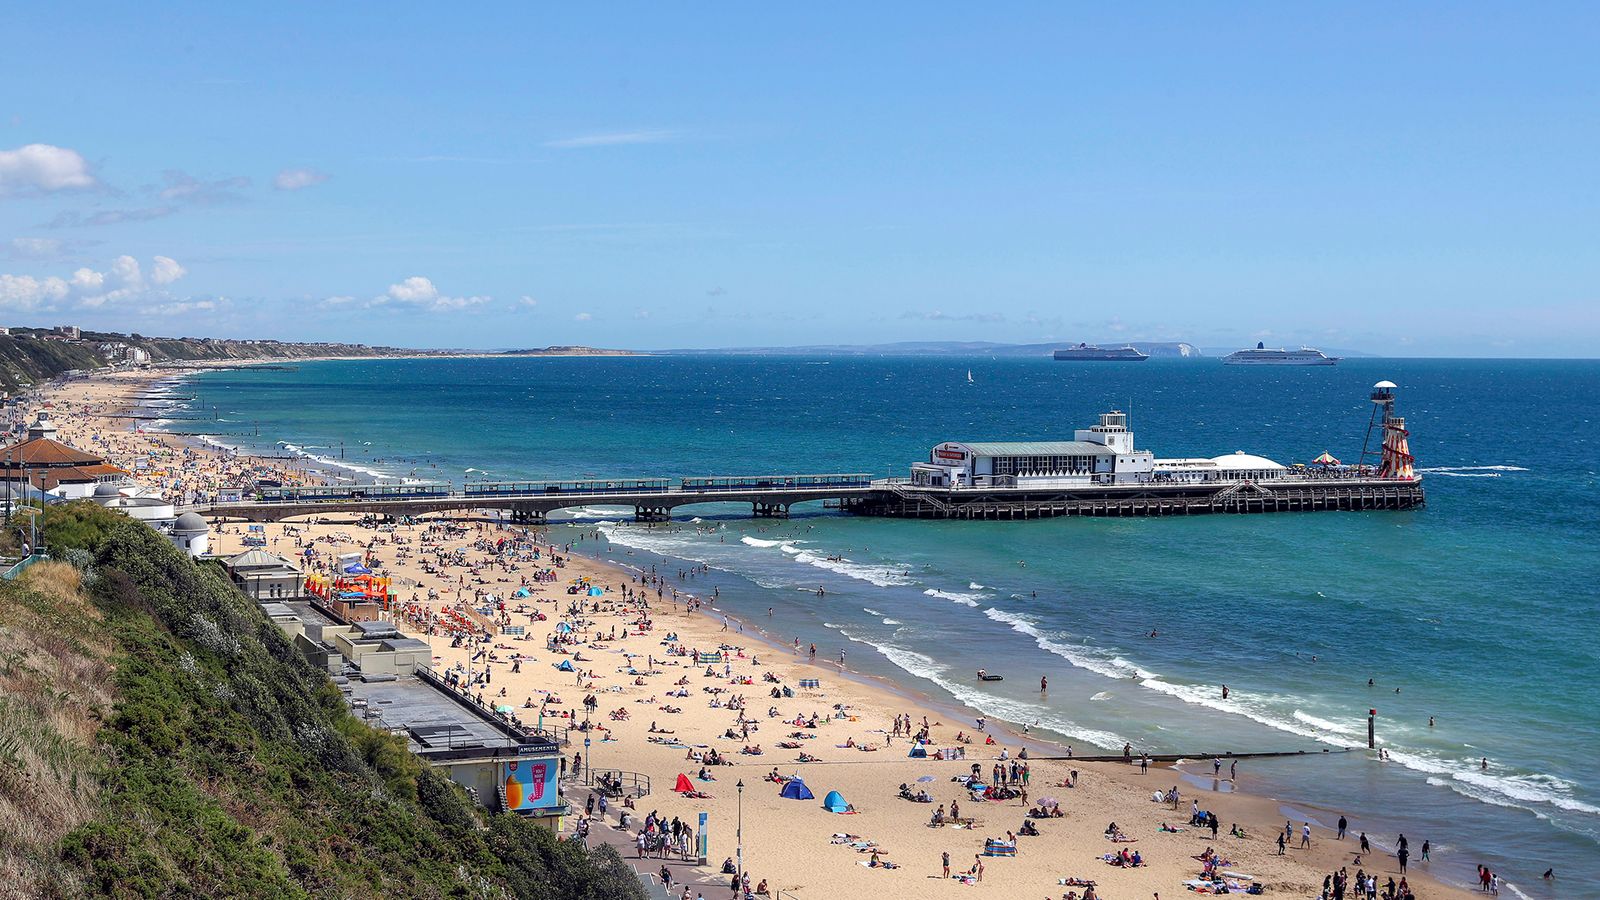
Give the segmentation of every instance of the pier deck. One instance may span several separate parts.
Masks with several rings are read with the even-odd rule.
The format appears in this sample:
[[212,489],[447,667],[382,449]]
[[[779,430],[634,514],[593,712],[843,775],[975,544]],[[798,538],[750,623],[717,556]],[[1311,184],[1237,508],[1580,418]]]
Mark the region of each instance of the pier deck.
[[544,491],[484,493],[468,491],[442,491],[436,496],[395,498],[353,496],[341,498],[293,501],[243,500],[194,505],[183,509],[215,518],[264,522],[338,513],[388,517],[415,516],[482,509],[507,510],[517,522],[539,523],[558,510],[597,506],[632,507],[636,521],[667,521],[679,507],[701,504],[749,504],[752,517],[786,518],[794,504],[822,501],[827,507],[866,516],[979,520],[1031,519],[1064,516],[1150,516],[1338,510],[1400,510],[1423,506],[1425,498],[1420,479],[1333,478],[1289,479],[1266,482],[1101,485],[1064,488],[929,488],[884,478],[865,484],[730,490],[726,488],[700,489],[678,485],[650,490],[554,494]]
[[874,482],[881,489],[868,497],[840,502],[839,507],[855,514],[892,517],[962,519],[1024,519],[1066,516],[1149,516],[1337,510],[1404,510],[1424,505],[1425,497],[1420,479],[1401,480],[1368,478],[1288,478],[1267,482],[1159,484],[1153,483],[1046,489],[957,489],[914,486],[898,481]]

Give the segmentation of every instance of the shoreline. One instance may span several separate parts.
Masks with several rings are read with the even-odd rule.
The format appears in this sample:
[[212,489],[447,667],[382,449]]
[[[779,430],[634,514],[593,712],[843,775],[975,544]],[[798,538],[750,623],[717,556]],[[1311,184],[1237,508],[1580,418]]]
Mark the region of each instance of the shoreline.
[[[845,685],[836,691],[832,686],[827,687],[825,699],[847,701],[849,705],[872,710],[880,716],[880,721],[887,725],[888,716],[881,715],[886,710],[911,708],[920,713],[930,714],[929,719],[968,721],[976,715],[975,711],[951,706],[890,678],[846,669],[822,662],[808,664],[802,659],[785,659],[793,650],[761,628],[759,622],[750,621],[712,602],[709,612],[739,626],[742,631],[716,632],[710,615],[700,614],[687,618],[671,614],[664,608],[657,612],[685,634],[693,634],[705,646],[718,639],[762,643],[762,647],[753,651],[753,655],[772,659],[774,655],[780,659],[777,663],[769,663],[774,669],[781,668],[786,672],[817,671],[831,671],[838,674]],[[1303,865],[1300,860],[1291,856],[1261,859],[1257,851],[1266,846],[1264,838],[1285,807],[1303,808],[1309,812],[1312,808],[1304,803],[1294,807],[1293,801],[1253,795],[1248,792],[1215,794],[1197,789],[1183,791],[1186,800],[1194,793],[1205,793],[1206,804],[1216,810],[1220,819],[1244,823],[1252,836],[1250,840],[1236,842],[1238,850],[1249,861],[1236,868],[1249,865],[1251,871],[1276,872],[1270,891],[1276,893],[1286,892],[1290,896],[1299,896],[1298,891],[1309,890],[1314,895],[1313,881],[1320,887],[1321,877],[1315,873],[1328,871],[1336,864],[1350,862],[1343,854],[1336,854],[1317,846],[1321,841],[1314,843],[1312,851],[1299,851],[1315,862],[1311,865]],[[1041,774],[1057,775],[1074,765],[1081,766],[1086,782],[1080,789],[1069,789],[1075,812],[1083,795],[1080,791],[1092,786],[1096,806],[1104,805],[1106,814],[1120,823],[1138,822],[1145,825],[1150,813],[1165,811],[1170,814],[1164,820],[1183,817],[1163,807],[1153,807],[1149,802],[1149,785],[1154,784],[1147,776],[1137,776],[1137,767],[1115,763],[1085,761],[1082,757],[1071,758],[1053,753],[1048,756],[1039,755],[1053,748],[1057,751],[1065,749],[1064,745],[1047,738],[1020,734],[1013,728],[994,721],[990,730],[1004,746],[1014,748],[1028,745],[1032,763],[1036,763]],[[1146,870],[1130,870],[1111,868],[1097,863],[1098,868],[1091,869],[1088,862],[1070,863],[1063,860],[1054,865],[1057,870],[1066,865],[1080,874],[1086,871],[1098,877],[1104,871],[1102,883],[1113,897],[1136,896],[1141,890],[1147,893],[1152,889],[1182,890],[1181,882],[1165,879],[1165,873],[1174,866],[1182,867],[1188,864],[1185,859],[1163,860],[1159,866],[1152,866],[1149,874],[1162,876],[1162,883],[1152,885],[1152,880],[1144,877]],[[825,771],[842,767],[851,770],[884,769],[894,767],[917,768],[930,766],[928,762],[908,760],[890,753],[869,760],[858,758],[803,764],[820,768]],[[1041,887],[1059,893],[1052,879],[1048,883],[1035,880],[1022,883],[1001,875],[1001,869],[1022,868],[1012,865],[1020,860],[995,860],[990,863],[988,880],[997,885],[1005,883],[1008,890],[1030,890],[1037,894]],[[584,557],[595,568],[596,576],[607,583],[638,584],[640,573],[628,573],[620,562],[597,557]],[[852,885],[859,881],[866,894],[881,895],[885,889],[895,893],[882,879],[892,874],[857,869],[853,866],[836,874]],[[1413,888],[1423,887],[1422,896],[1469,896],[1466,892],[1456,887],[1435,882],[1413,870]],[[1099,826],[1083,820],[1085,816],[1073,815],[1077,826],[1091,828],[1081,836],[1081,845],[1077,850],[1117,850],[1102,839],[1097,844],[1092,839]],[[1376,866],[1387,878],[1394,870],[1393,860],[1381,855],[1366,857],[1367,866]],[[145,436],[159,441],[158,435],[172,441],[198,444],[198,436],[178,435],[168,432],[146,432]],[[861,787],[852,789],[857,795],[869,797],[871,807],[879,807],[882,802],[867,786],[872,783],[857,779]],[[1174,835],[1162,833],[1160,842],[1150,836],[1140,846],[1148,851],[1154,843],[1182,843],[1186,846],[1199,846],[1178,840]],[[984,747],[972,747],[973,754],[967,762],[978,761],[986,765],[992,763],[992,752],[986,753]],[[131,393],[141,384],[135,379],[114,379],[123,383],[122,401],[127,402]],[[766,769],[779,754],[773,754],[772,758],[749,762],[734,768]],[[151,370],[143,384],[170,376],[174,369]],[[453,654],[435,644],[435,650],[448,665],[459,660],[459,654]],[[925,858],[906,863],[908,868],[914,866],[919,872],[931,865]],[[901,826],[910,824],[921,816],[895,815]],[[230,543],[233,536],[218,532],[218,549]],[[1174,775],[1180,779],[1195,777],[1180,767],[1173,767]],[[195,452],[203,454],[221,454],[219,450],[201,445]],[[1063,820],[1048,820],[1041,828],[1057,829]],[[722,836],[714,831],[714,844],[720,848],[726,843]],[[1008,812],[1020,816],[1022,811],[1013,803],[1007,803]],[[1230,852],[1236,848],[1225,836],[1218,838],[1219,844],[1226,844]],[[945,770],[954,770],[951,763],[930,763],[935,767]],[[186,366],[175,370],[180,372],[213,367],[199,366]],[[329,526],[326,530],[355,530],[353,526]],[[309,532],[319,527],[298,523],[296,527]],[[889,809],[863,809],[863,817],[870,812],[886,813]],[[91,382],[106,383],[114,380],[108,378],[90,378]],[[277,463],[282,461],[254,457],[260,463]],[[941,735],[940,746],[951,746],[946,735]],[[64,385],[68,390],[85,382],[80,380]],[[1030,857],[1037,853],[1025,841],[1024,846]],[[1060,779],[1051,777],[1035,783],[1054,783]],[[231,454],[236,457],[253,458],[242,451]],[[936,726],[947,732],[958,726],[948,725]],[[959,854],[952,854],[953,860],[959,863],[965,858]],[[997,808],[985,805],[985,812],[999,812]],[[271,531],[282,531],[282,525],[268,526]],[[782,822],[782,814],[768,810],[777,816],[773,821]],[[543,531],[545,541],[551,539],[551,530]],[[997,823],[989,827],[991,834],[1001,827]],[[719,848],[712,855],[713,859],[724,855]],[[651,765],[660,766],[662,760],[647,760]],[[832,896],[856,896],[854,890],[849,892]],[[816,896],[813,888],[800,896]],[[657,795],[652,795],[648,803],[652,805],[657,802]],[[108,431],[117,427],[113,422],[104,426]],[[638,751],[649,751],[652,745],[645,744]],[[790,768],[793,763],[779,764],[780,769]],[[884,826],[876,823],[873,829],[881,832]],[[896,827],[896,843],[903,828]],[[911,854],[896,854],[893,858],[909,857]],[[239,361],[229,361],[228,366],[239,366]],[[667,797],[659,801],[664,805],[672,798]],[[666,768],[676,768],[687,763],[679,763]],[[576,546],[574,552],[581,553],[583,548]],[[1050,789],[1037,789],[1036,795]],[[833,825],[846,820],[833,819]],[[930,889],[938,882],[927,882]],[[858,824],[857,820],[847,820],[852,825]],[[652,755],[645,752],[641,760]],[[1074,833],[1073,840],[1078,841],[1080,837]],[[849,857],[841,857],[846,862],[850,862]],[[864,817],[859,824],[867,824]],[[639,755],[630,751],[630,757]],[[616,730],[623,731],[620,723]]]

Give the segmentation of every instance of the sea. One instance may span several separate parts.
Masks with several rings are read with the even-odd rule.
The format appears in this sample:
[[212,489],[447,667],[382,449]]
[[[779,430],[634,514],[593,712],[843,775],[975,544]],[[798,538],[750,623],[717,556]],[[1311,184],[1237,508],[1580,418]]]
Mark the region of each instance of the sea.
[[[669,525],[633,525],[630,510],[578,507],[554,521],[552,539],[625,564],[668,572],[709,567],[681,584],[785,645],[795,639],[967,716],[1004,720],[1085,754],[1133,747],[1163,754],[1308,750],[1308,756],[1241,762],[1240,789],[1281,799],[1285,817],[1330,825],[1342,814],[1381,847],[1432,842],[1432,873],[1465,884],[1480,862],[1503,874],[1510,897],[1600,897],[1600,361],[1348,359],[1333,367],[1228,367],[1213,359],[1081,363],[975,357],[748,357],[710,355],[591,358],[451,358],[317,362],[205,372],[174,389],[172,429],[245,450],[305,457],[307,465],[352,477],[450,481],[830,473],[902,474],[941,440],[1068,439],[1112,408],[1129,412],[1138,447],[1176,458],[1246,451],[1289,463],[1328,453],[1356,462],[1372,419],[1371,385],[1391,379],[1428,495],[1425,508],[1401,511],[957,522],[856,518],[812,503],[787,520],[753,520],[737,505],[683,507]],[[1218,790],[1206,758],[1191,773],[1187,790]],[[1365,749],[1369,709],[1386,762]],[[1005,675],[1002,682],[978,682],[978,668]]]

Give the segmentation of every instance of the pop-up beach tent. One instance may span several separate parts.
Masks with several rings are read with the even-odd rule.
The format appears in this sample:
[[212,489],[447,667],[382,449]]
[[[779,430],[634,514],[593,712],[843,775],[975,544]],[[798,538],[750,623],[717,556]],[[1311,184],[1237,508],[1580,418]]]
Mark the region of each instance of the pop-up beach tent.
[[559,671],[570,672],[574,671],[574,667],[570,660],[563,660],[555,666]]
[[782,799],[801,800],[814,799],[814,795],[800,778],[796,777],[787,782],[782,789],[781,794]]
[[832,813],[843,813],[847,811],[849,806],[840,793],[835,790],[829,792],[826,796],[823,802],[823,808]]
[[573,629],[569,623],[565,622],[560,622],[556,627],[556,632],[564,634],[571,633]]
[[925,746],[921,744],[916,744],[908,753],[908,758],[927,758],[927,752]]
[[688,793],[696,790],[692,782],[686,774],[680,773],[677,778],[674,791],[680,793]]

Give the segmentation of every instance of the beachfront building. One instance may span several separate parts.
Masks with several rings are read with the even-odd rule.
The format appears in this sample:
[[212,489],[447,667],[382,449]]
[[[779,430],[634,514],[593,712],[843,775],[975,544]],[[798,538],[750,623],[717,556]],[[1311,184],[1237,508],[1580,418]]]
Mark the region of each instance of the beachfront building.
[[145,493],[141,487],[129,482],[104,481],[95,486],[92,499],[101,506],[124,514],[164,531],[170,529],[176,517],[175,505],[165,498]]
[[284,632],[307,659],[328,673],[355,716],[373,727],[405,737],[409,749],[464,788],[477,803],[492,812],[511,812],[559,832],[568,808],[559,783],[562,766],[562,743],[569,741],[567,730],[527,726],[520,722],[509,708],[464,692],[432,671],[432,647],[425,641],[406,637],[390,622],[351,622],[338,620],[308,598],[258,602],[264,614]]
[[227,559],[224,563],[230,577],[243,593],[259,602],[288,599],[298,599],[304,596],[305,577],[300,568],[287,559],[260,549],[253,549]]
[[103,458],[67,445],[57,439],[57,430],[46,414],[42,412],[28,428],[25,439],[0,449],[0,480],[20,487],[24,482],[40,492],[53,497],[65,499],[82,499],[94,497],[97,485],[108,482],[121,482],[128,478],[129,472],[106,462]]
[[199,557],[208,553],[210,529],[204,518],[193,512],[186,512],[177,517],[167,535],[173,544],[193,557]]
[[965,489],[969,488],[1066,489],[1098,485],[1131,485],[1151,483],[1206,483],[1272,480],[1287,473],[1283,464],[1241,451],[1211,458],[1157,459],[1151,451],[1136,449],[1126,413],[1114,410],[1100,415],[1097,425],[1077,430],[1072,441],[985,442],[947,441],[932,448],[927,461],[912,464],[910,481],[913,486]]
[[1125,412],[1113,411],[1101,415],[1097,425],[1076,431],[1072,441],[984,442],[947,441],[932,448],[928,460],[912,465],[911,482],[917,485],[958,488],[985,487],[1045,488],[1149,481],[1154,459],[1150,451],[1136,450]]

